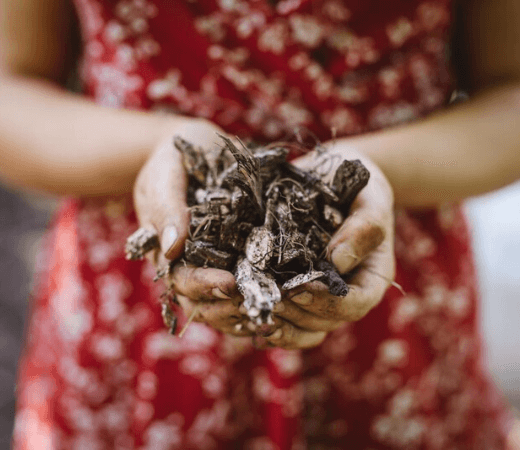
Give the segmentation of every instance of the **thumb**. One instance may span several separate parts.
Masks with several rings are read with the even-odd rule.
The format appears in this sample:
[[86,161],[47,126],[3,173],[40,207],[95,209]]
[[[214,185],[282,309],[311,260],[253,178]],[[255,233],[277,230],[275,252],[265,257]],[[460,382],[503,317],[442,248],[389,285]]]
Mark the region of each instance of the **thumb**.
[[184,244],[188,236],[189,220],[189,212],[185,200],[170,203],[169,212],[163,216],[162,220],[156,220],[154,224],[158,234],[162,252],[167,259],[173,260],[179,258],[184,251]]
[[178,152],[173,153],[170,167],[165,167],[161,168],[156,183],[159,191],[153,202],[157,205],[153,219],[153,224],[158,233],[161,249],[166,258],[171,260],[176,259],[181,256],[184,251],[184,244],[189,232],[189,211],[186,200],[187,178],[181,161]]
[[146,163],[138,175],[134,189],[134,200],[141,227],[155,230],[159,239],[162,253],[167,259],[175,259],[181,256],[184,250],[184,243],[188,235],[189,227],[189,211],[186,201],[187,178],[179,152],[174,149],[172,143],[167,143],[154,154]]

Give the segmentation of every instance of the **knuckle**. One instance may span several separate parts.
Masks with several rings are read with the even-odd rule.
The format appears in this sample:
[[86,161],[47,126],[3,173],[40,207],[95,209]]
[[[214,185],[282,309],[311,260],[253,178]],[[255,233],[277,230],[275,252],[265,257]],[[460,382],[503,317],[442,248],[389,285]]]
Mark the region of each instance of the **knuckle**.
[[322,311],[323,316],[327,319],[332,320],[341,320],[344,313],[344,303],[342,298],[329,295],[324,298],[324,302],[321,303],[325,307]]

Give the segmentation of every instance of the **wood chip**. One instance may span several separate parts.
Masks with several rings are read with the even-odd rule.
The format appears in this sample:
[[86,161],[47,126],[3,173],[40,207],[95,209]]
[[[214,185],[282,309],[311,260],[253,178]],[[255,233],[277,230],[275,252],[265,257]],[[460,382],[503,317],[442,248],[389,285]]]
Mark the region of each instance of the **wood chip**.
[[[273,324],[272,309],[281,299],[280,288],[288,290],[318,279],[326,283],[332,295],[343,296],[348,294],[348,286],[331,263],[323,260],[330,238],[342,223],[352,201],[369,180],[369,171],[358,161],[345,161],[340,164],[329,185],[314,171],[307,172],[284,161],[290,149],[294,151],[294,146],[274,145],[253,147],[235,143],[225,136],[220,136],[223,143],[220,149],[212,149],[211,154],[178,137],[174,139],[175,147],[181,152],[189,178],[187,200],[191,215],[188,239],[185,244],[184,260],[197,266],[212,267],[230,271],[235,275],[238,289],[244,298],[242,306],[250,320],[246,325],[257,333],[267,333]],[[159,246],[157,235],[141,228],[129,238],[125,250],[129,259],[141,259],[146,252]],[[166,309],[162,311],[166,326],[171,327],[174,320]],[[157,273],[168,283],[168,270],[162,270]],[[320,150],[322,157],[327,152]]]
[[321,271],[311,271],[304,274],[300,274],[292,278],[283,284],[282,290],[290,290],[295,288],[301,285],[318,279],[324,276],[326,274]]

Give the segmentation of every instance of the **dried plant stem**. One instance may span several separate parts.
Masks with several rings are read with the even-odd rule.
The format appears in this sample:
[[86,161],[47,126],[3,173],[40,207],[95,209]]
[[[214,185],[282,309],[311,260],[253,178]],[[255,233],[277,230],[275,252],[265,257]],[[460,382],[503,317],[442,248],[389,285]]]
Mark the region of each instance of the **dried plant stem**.
[[396,288],[404,295],[406,295],[406,293],[404,289],[403,289],[401,285],[387,277],[379,273],[367,268],[362,269],[365,270],[370,273],[379,277],[390,283],[390,285]]
[[181,330],[178,335],[179,338],[182,338],[188,327],[193,321],[198,313],[199,313],[199,305],[197,305],[193,310],[186,323]]

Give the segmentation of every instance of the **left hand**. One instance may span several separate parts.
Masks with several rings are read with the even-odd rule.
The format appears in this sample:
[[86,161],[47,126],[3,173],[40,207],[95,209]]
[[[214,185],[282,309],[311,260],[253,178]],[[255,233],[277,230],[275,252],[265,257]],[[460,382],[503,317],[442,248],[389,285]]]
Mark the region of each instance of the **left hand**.
[[[381,170],[367,157],[353,150],[331,143],[327,155],[333,156],[334,166],[327,176],[332,177],[337,166],[345,159],[360,159],[370,172],[370,180],[351,205],[350,212],[343,224],[331,239],[327,249],[328,258],[337,268],[341,275],[351,273],[348,282],[351,291],[344,297],[336,297],[330,294],[326,286],[318,281],[308,283],[285,293],[283,301],[284,310],[276,315],[284,319],[283,325],[272,335],[266,338],[268,345],[289,349],[308,348],[321,344],[328,333],[340,327],[346,322],[356,321],[362,318],[381,301],[388,287],[395,277],[394,238],[394,200],[392,188]],[[293,161],[297,167],[308,170],[316,167],[316,154],[312,152]]]

